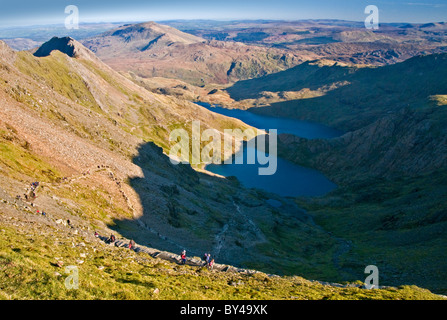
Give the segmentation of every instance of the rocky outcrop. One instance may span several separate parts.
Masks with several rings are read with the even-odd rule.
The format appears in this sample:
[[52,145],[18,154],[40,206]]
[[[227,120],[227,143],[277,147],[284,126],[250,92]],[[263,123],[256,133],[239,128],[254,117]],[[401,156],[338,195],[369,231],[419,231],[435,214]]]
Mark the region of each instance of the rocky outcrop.
[[69,37],[59,38],[54,36],[52,39],[42,45],[34,54],[37,57],[42,57],[49,56],[53,50],[57,50],[68,55],[69,56],[74,58],[79,57],[80,51],[79,53],[79,48],[75,48],[75,40]]
[[59,38],[54,36],[52,39],[45,43],[41,46],[35,51],[34,56],[39,57],[45,57],[50,55],[54,51],[59,51],[73,58],[82,58],[88,60],[92,60],[99,63],[99,59],[88,49],[82,45],[82,44],[70,37],[65,37]]

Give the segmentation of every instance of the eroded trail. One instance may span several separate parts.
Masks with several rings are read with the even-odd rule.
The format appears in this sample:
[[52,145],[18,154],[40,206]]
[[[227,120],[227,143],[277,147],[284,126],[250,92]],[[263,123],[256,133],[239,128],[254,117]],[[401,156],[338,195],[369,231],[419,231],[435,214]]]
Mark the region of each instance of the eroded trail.
[[228,221],[222,228],[221,232],[216,235],[214,239],[215,246],[213,246],[212,253],[214,257],[218,258],[223,256],[222,251],[225,250],[230,250],[234,246],[234,242],[238,240],[238,236],[245,239],[249,237],[253,239],[250,243],[250,245],[266,241],[265,237],[261,230],[256,225],[243,211],[234,199],[232,202],[235,209],[234,213]]

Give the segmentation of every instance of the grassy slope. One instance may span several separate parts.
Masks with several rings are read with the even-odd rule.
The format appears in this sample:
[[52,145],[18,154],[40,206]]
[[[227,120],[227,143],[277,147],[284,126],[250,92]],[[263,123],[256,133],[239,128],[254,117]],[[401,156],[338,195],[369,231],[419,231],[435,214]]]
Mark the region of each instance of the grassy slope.
[[[37,223],[29,212],[23,217],[16,216],[14,220],[17,225],[21,217],[28,225],[26,229],[17,229],[4,220],[5,214],[2,207],[0,211],[0,259],[2,272],[0,274],[0,299],[145,299],[174,299],[178,300],[225,299],[253,300],[262,299],[440,299],[428,291],[412,286],[407,286],[377,290],[367,290],[356,288],[340,288],[308,281],[300,277],[270,277],[261,273],[250,275],[213,272],[201,268],[179,265],[154,258],[144,253],[137,253],[121,248],[104,245],[100,240],[89,237],[82,233],[76,234],[73,229],[52,225],[47,222]],[[64,267],[70,265],[77,265],[79,272],[79,289],[67,289],[64,284],[67,276]],[[57,261],[63,261],[63,267],[57,267]]]
[[[300,269],[310,270],[318,276],[320,271],[314,271],[306,260],[296,260],[294,256],[286,264],[283,257],[289,247],[282,247],[287,240],[298,239],[303,240],[304,235],[294,234],[310,227],[302,225],[292,216],[288,224],[278,225],[273,231],[265,222],[272,219],[270,209],[261,201],[269,196],[259,194],[255,191],[239,190],[236,182],[229,182],[201,175],[202,182],[198,183],[198,175],[191,170],[173,169],[160,149],[136,147],[137,143],[153,141],[167,149],[167,133],[171,127],[184,127],[186,122],[195,116],[194,112],[203,111],[199,116],[208,125],[220,128],[245,127],[224,117],[206,117],[206,112],[196,106],[192,110],[193,114],[188,114],[190,104],[158,96],[161,101],[151,100],[142,88],[132,90],[134,84],[122,82],[114,75],[88,61],[74,60],[56,52],[46,58],[37,58],[25,52],[17,53],[14,66],[5,65],[1,85],[6,105],[10,109],[14,108],[21,120],[16,122],[5,119],[0,120],[2,154],[0,158],[0,172],[5,179],[1,185],[12,195],[21,193],[22,185],[28,185],[30,181],[40,181],[45,184],[45,197],[35,201],[38,208],[57,210],[78,219],[85,219],[97,227],[104,222],[118,232],[127,233],[140,230],[134,221],[134,213],[124,196],[132,196],[131,188],[139,187],[140,194],[150,222],[168,215],[168,222],[174,233],[189,231],[192,239],[198,239],[209,244],[214,241],[214,236],[234,214],[233,196],[239,196],[240,205],[260,227],[268,240],[277,239],[278,233],[286,235],[268,249],[266,244],[258,248],[250,249],[251,234],[245,230],[250,219],[237,216],[231,227],[237,229],[228,233],[228,238],[240,239],[232,253],[250,251],[242,260],[247,265],[256,260],[256,266],[274,272],[296,273]],[[82,173],[93,167],[82,163],[91,163],[89,154],[80,158],[81,163],[70,166],[58,153],[45,153],[38,146],[43,137],[47,140],[45,129],[41,138],[40,128],[25,135],[26,129],[36,125],[25,124],[21,113],[33,115],[38,127],[55,128],[50,134],[61,134],[57,139],[82,140],[82,150],[69,150],[68,154],[86,151],[98,152],[111,151],[117,155],[118,164],[126,169],[130,162],[144,168],[146,179],[126,177],[119,167],[94,170],[88,176]],[[165,192],[166,187],[174,183],[178,185],[181,196],[173,197]],[[319,256],[317,264],[330,266],[331,250]],[[97,82],[105,81],[103,89],[111,96],[98,95],[92,77]],[[155,134],[150,130],[142,130],[154,124],[163,129],[162,134]],[[305,246],[307,251],[313,251],[318,242],[308,241]],[[120,190],[109,174],[113,172],[124,187]],[[275,213],[275,218],[279,221],[288,219],[289,214]],[[176,207],[175,213],[164,209],[166,203]],[[83,64],[93,71],[93,75],[84,73]],[[9,186],[6,178],[16,183]],[[136,160],[139,152],[143,161]],[[92,145],[100,149],[91,149]],[[323,233],[312,230],[326,237]]]
[[[356,288],[339,288],[308,281],[300,277],[268,277],[264,274],[251,275],[218,273],[187,266],[183,267],[151,257],[143,253],[138,254],[122,249],[104,246],[90,238],[92,232],[76,234],[69,228],[50,225],[28,210],[19,214],[12,214],[0,206],[0,245],[2,272],[0,278],[1,298],[8,299],[99,299],[179,299],[372,299],[439,299],[426,290],[411,286],[368,291]],[[107,201],[107,190],[96,190],[97,197],[90,192],[85,194],[86,186],[81,184],[64,187],[57,187],[53,184],[45,184],[45,194],[52,196],[56,195],[64,201],[76,201],[76,207],[71,210],[71,220],[81,219],[86,224],[96,229],[99,225],[91,225],[92,218],[108,220],[98,215],[104,209],[110,213],[111,209]],[[65,276],[63,270],[55,266],[56,260],[62,260],[67,265],[79,265],[80,275],[80,290],[67,290],[64,286]],[[298,240],[301,244],[306,239],[294,239],[291,232],[286,230],[278,239],[279,245],[274,244],[266,250],[287,250],[287,244]],[[53,175],[45,176],[51,170],[57,171],[50,165],[39,159],[40,165],[32,168],[44,167],[42,181],[53,181]],[[17,148],[14,158],[18,158],[26,164],[26,159],[35,160],[25,149]],[[7,161],[2,157],[3,164],[7,167],[6,172],[15,172],[17,167],[8,165]],[[285,226],[281,224],[275,230],[277,236]],[[80,258],[81,253],[87,253],[87,259]],[[20,165],[19,171],[25,172],[27,168]],[[71,207],[63,202],[64,211]],[[313,231],[309,229],[306,235],[311,236]],[[31,175],[36,178],[34,170]],[[80,259],[86,262],[79,264]],[[87,243],[86,247],[79,244]],[[159,293],[154,291],[158,287]]]

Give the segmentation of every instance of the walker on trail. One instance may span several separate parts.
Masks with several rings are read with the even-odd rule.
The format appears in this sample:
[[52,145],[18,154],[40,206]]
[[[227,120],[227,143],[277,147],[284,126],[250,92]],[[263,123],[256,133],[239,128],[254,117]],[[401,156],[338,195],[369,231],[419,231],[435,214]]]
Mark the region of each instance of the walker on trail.
[[181,255],[181,264],[184,264],[182,265],[186,264],[186,252],[184,249]]
[[130,240],[128,247],[130,249],[135,250],[135,242],[132,238],[132,240]]
[[205,262],[203,266],[207,266],[209,264],[211,256],[209,253],[205,253],[203,259]]
[[113,234],[109,237],[110,238],[106,240],[106,243],[110,244],[115,242],[116,239],[114,235]]

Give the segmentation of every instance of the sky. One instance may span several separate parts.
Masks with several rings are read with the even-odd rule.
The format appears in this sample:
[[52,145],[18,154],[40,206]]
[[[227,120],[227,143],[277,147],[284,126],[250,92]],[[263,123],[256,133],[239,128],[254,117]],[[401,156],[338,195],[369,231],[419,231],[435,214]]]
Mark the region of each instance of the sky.
[[15,1],[5,0],[0,0],[0,27],[54,24],[63,24],[66,18],[65,7],[69,5],[78,6],[80,23],[102,22],[159,21],[177,19],[201,19],[224,20],[251,19],[293,20],[308,19],[335,19],[357,21],[364,21],[367,16],[364,12],[367,5],[374,5],[378,7],[380,15],[380,22],[406,22],[415,23],[438,22],[447,20],[447,0],[441,0],[314,0],[310,1],[294,0],[162,0],[55,0],[19,0]]

